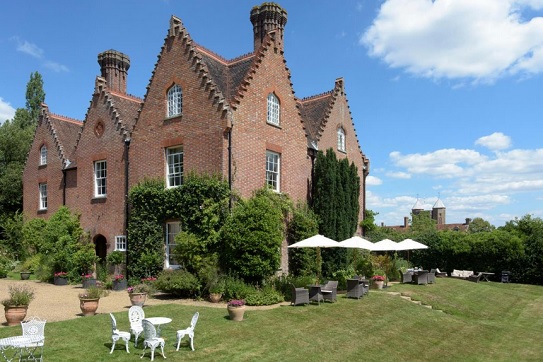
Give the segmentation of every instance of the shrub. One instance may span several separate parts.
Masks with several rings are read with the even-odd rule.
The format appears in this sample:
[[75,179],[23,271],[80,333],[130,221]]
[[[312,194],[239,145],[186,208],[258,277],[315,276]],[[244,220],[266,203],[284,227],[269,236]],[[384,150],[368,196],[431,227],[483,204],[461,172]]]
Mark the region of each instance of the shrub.
[[283,295],[279,292],[275,290],[272,286],[266,286],[261,289],[255,289],[250,293],[246,296],[245,300],[247,305],[255,306],[270,305],[282,302],[284,299]]
[[155,285],[157,289],[163,292],[172,294],[176,296],[195,296],[199,291],[200,287],[198,279],[192,274],[184,270],[165,270],[159,274]]
[[12,261],[6,256],[0,254],[0,278],[5,278],[12,268]]
[[82,299],[95,299],[103,297],[106,297],[109,293],[109,291],[101,287],[95,286],[89,286],[91,287],[87,288],[85,292],[79,293],[79,298]]
[[21,306],[26,305],[27,307],[34,298],[34,290],[29,286],[25,284],[20,285],[13,285],[9,286],[9,298],[3,300],[2,303],[3,305],[8,307],[13,306]]
[[227,276],[229,277],[225,277],[224,282],[225,285],[224,288],[223,298],[227,300],[232,299],[243,299],[250,294],[255,290],[255,288],[247,284],[242,280],[235,277]]

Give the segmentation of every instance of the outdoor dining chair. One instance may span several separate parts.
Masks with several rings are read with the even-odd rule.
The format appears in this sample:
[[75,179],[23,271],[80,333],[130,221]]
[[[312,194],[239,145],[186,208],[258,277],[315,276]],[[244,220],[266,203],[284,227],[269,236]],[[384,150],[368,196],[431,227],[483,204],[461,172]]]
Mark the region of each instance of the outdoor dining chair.
[[[24,337],[31,337],[33,342],[24,343],[24,347],[28,354],[27,359],[34,361],[43,361],[43,353],[44,343],[45,337],[44,332],[46,321],[41,319],[37,317],[33,317],[25,321],[21,321],[22,332]],[[37,356],[37,352],[39,352],[39,357]]]
[[422,285],[420,284],[426,285],[428,282],[428,271],[426,270],[419,270],[419,271],[414,273],[412,277],[415,284]]
[[129,349],[128,345],[130,338],[130,333],[128,332],[118,330],[117,325],[116,319],[112,313],[110,313],[111,320],[112,324],[112,347],[110,353],[111,354],[115,348],[116,342],[120,339],[121,339],[125,342],[126,352],[129,353]]
[[308,290],[304,288],[297,288],[293,285],[295,284],[290,284],[291,288],[291,305],[296,305],[305,304],[303,305],[309,304],[309,290]]
[[355,298],[360,299],[364,294],[364,285],[360,283],[359,279],[347,279],[347,297],[350,298]]
[[154,359],[154,353],[157,346],[160,346],[163,358],[166,358],[164,351],[165,340],[157,335],[157,332],[155,327],[151,322],[146,319],[142,321],[143,326],[144,342],[143,341],[144,348],[143,353],[140,358],[144,357],[147,346],[151,349],[151,361],[155,360]]
[[199,317],[199,312],[196,312],[193,316],[191,322],[190,327],[186,328],[187,329],[178,330],[176,333],[177,342],[177,346],[176,351],[178,351],[180,346],[181,339],[186,335],[188,336],[190,340],[190,345],[193,352],[194,350],[193,340],[194,338],[194,330]]
[[321,287],[321,292],[323,296],[323,300],[325,301],[336,302],[337,300],[337,291],[338,281],[328,281],[326,284]]
[[130,326],[130,333],[135,335],[135,346],[136,348],[139,335],[143,332],[143,328],[142,321],[145,317],[145,314],[142,307],[138,306],[131,306],[128,311]]
[[403,273],[401,269],[399,270],[398,270],[400,275],[401,281],[401,283],[412,283],[413,279],[412,277],[412,273],[408,272]]

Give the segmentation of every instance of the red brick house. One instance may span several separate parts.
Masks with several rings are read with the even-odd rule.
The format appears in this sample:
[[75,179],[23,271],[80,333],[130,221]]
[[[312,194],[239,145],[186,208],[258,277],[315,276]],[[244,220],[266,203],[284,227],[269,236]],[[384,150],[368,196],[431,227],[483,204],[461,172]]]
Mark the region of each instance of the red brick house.
[[[295,200],[308,200],[313,160],[317,149],[333,148],[339,158],[348,157],[358,168],[361,183],[360,204],[360,220],[365,208],[365,178],[369,172],[369,161],[361,151],[350,114],[343,79],[337,79],[332,90],[316,96],[300,99],[295,96],[283,51],[286,11],[274,3],[265,3],[252,9],[250,15],[254,33],[254,52],[229,60],[225,59],[195,42],[179,18],[172,16],[169,28],[143,100],[125,94],[130,59],[124,54],[111,50],[100,54],[101,77],[97,77],[95,90],[84,123],[63,121],[50,126],[52,117],[45,105],[25,169],[24,180],[24,211],[28,217],[47,217],[64,204],[80,214],[82,226],[90,233],[96,245],[98,255],[104,257],[108,251],[126,248],[125,228],[126,190],[147,177],[164,177],[166,187],[175,187],[183,183],[183,175],[190,171],[222,174],[243,197],[250,197],[253,191],[267,185]],[[170,267],[169,252],[173,237],[180,228],[179,222],[172,220],[165,224],[165,267]],[[59,153],[48,153],[50,174],[43,171],[38,164],[41,144],[58,144]],[[45,209],[38,207],[40,182],[48,184],[48,203]],[[77,136],[57,129],[79,127]],[[67,136],[63,138],[54,135],[62,132]]]

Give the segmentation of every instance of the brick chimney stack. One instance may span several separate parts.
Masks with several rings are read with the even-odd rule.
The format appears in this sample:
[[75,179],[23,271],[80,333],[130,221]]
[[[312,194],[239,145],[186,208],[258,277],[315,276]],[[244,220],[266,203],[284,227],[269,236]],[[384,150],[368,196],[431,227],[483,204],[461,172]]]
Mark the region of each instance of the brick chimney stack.
[[250,20],[253,24],[254,38],[254,52],[259,49],[266,34],[273,30],[277,30],[277,39],[282,48],[284,32],[284,28],[287,22],[287,12],[277,4],[269,2],[266,2],[261,5],[253,7],[250,16]]
[[98,56],[98,62],[100,65],[101,71],[101,75],[106,81],[107,87],[112,91],[126,94],[127,84],[127,73],[130,66],[130,60],[128,56],[120,52],[111,49],[101,53]]

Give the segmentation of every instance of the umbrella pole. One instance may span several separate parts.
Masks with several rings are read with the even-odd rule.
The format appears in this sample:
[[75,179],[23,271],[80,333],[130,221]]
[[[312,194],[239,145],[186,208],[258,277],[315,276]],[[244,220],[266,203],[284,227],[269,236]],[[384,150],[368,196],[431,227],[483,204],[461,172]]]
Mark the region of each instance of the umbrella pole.
[[316,256],[317,278],[316,285],[319,285],[319,281],[321,276],[322,270],[322,260],[321,251],[320,247],[317,247],[316,250]]

